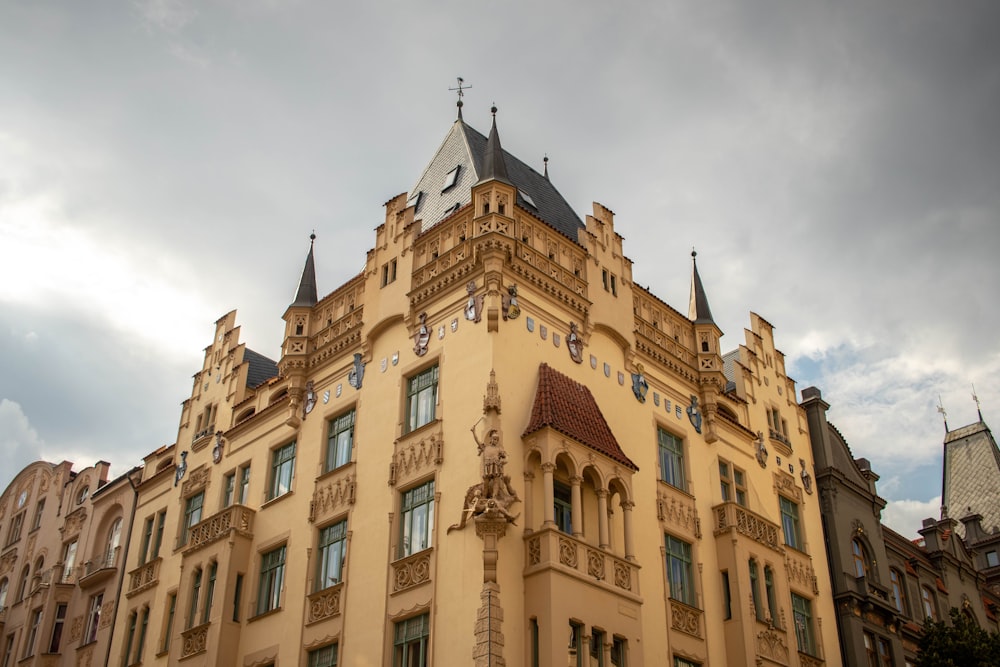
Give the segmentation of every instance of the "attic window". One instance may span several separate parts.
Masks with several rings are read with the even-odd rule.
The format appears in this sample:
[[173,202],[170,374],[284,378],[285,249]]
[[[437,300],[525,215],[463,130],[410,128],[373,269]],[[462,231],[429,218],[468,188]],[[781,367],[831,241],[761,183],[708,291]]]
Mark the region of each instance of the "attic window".
[[419,206],[419,204],[422,198],[422,191],[417,191],[408,199],[407,203],[407,207],[411,206],[415,207]]
[[538,209],[532,198],[526,193],[522,191],[518,190],[518,193],[522,200],[532,207]]
[[450,171],[446,175],[442,187],[442,193],[455,185],[457,181],[458,175],[460,169],[460,165],[455,167]]

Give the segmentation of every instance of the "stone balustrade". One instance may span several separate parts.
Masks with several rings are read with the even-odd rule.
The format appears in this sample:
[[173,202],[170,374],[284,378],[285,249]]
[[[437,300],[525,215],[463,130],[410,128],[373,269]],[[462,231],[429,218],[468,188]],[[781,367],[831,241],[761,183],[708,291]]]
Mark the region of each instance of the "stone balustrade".
[[312,624],[341,614],[341,601],[343,586],[342,582],[335,585],[314,593],[308,596],[307,601],[308,609],[307,624]]
[[392,592],[397,593],[427,582],[431,581],[433,548],[425,550],[398,560],[392,563]]
[[678,600],[670,599],[669,602],[670,606],[671,628],[699,638],[703,637],[701,626],[701,618],[703,614],[702,610],[684,603]]
[[714,507],[715,527],[714,532],[716,536],[729,531],[733,531],[780,552],[782,548],[779,538],[780,530],[778,525],[768,520],[744,507],[732,502],[727,502]]
[[156,558],[136,568],[129,572],[129,585],[126,594],[127,597],[131,597],[151,588],[157,584],[159,580],[159,568],[163,558]]
[[618,593],[638,599],[639,593],[638,565],[610,553],[584,541],[562,532],[554,527],[545,527],[526,536],[526,560],[527,570],[547,568],[555,568],[589,582],[597,582]]
[[253,535],[253,528],[254,510],[242,505],[232,505],[192,526],[189,532],[188,543],[185,548],[185,554],[189,554],[201,548],[226,537],[232,532],[245,537],[252,539]]
[[207,651],[207,637],[210,623],[205,623],[185,630],[181,633],[182,643],[180,658],[182,660]]

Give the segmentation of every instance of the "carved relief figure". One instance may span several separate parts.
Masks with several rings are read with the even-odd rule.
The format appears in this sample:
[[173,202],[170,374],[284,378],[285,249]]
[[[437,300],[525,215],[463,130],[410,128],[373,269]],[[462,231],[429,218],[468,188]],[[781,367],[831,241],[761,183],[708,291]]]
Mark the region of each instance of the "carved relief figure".
[[692,394],[690,397],[691,404],[686,409],[690,421],[697,433],[701,434],[702,416],[699,406],[698,408],[698,397]]
[[570,322],[570,331],[566,338],[567,348],[571,357],[574,362],[579,364],[582,363],[583,358],[582,354],[583,344],[578,335],[578,325],[574,322]]
[[311,380],[306,383],[305,392],[305,399],[303,403],[303,420],[313,409],[317,401],[317,396],[314,387],[314,382]]
[[508,294],[503,297],[503,320],[510,320],[515,319],[520,315],[520,310],[517,299],[517,287],[514,283],[508,286]]
[[470,281],[467,285],[468,301],[464,311],[465,318],[469,321],[477,323],[481,321],[483,303],[485,295],[475,296],[476,285],[475,281]]
[[768,456],[768,451],[764,442],[762,431],[758,431],[757,445],[756,458],[759,464],[762,468],[766,467]]
[[802,480],[803,486],[806,492],[812,494],[812,479],[806,468],[806,464],[805,460],[800,458],[800,465],[801,471],[800,475]]
[[418,331],[414,336],[414,353],[419,357],[425,355],[430,337],[430,333],[426,324],[426,312],[419,314],[420,324]]
[[362,353],[355,353],[353,365],[348,377],[348,381],[349,385],[359,391],[362,387],[363,380],[365,369],[365,365],[362,359]]

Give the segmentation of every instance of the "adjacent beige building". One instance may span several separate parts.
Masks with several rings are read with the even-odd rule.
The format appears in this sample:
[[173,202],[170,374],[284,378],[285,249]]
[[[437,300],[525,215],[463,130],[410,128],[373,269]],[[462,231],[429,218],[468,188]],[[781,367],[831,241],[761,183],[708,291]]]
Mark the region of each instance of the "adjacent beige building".
[[0,497],[0,659],[2,667],[93,665],[106,664],[120,590],[122,570],[135,497],[129,475],[138,475],[138,469],[108,482],[109,463],[103,461],[76,473],[71,462],[54,463],[36,462],[21,470]]
[[[284,313],[285,337],[277,362],[244,347],[234,311],[219,319],[181,415],[176,445],[149,454],[143,470],[111,654],[111,665],[592,665],[839,665],[840,659],[806,420],[768,322],[753,313],[742,344],[726,355],[697,270],[692,264],[689,312],[681,313],[635,282],[612,211],[599,204],[581,221],[548,178],[502,150],[495,124],[488,138],[472,129],[460,116],[413,189],[389,200],[362,272],[319,299],[312,246],[293,302]],[[685,252],[664,248],[681,281],[688,273]],[[630,221],[634,237],[641,243],[641,223]]]

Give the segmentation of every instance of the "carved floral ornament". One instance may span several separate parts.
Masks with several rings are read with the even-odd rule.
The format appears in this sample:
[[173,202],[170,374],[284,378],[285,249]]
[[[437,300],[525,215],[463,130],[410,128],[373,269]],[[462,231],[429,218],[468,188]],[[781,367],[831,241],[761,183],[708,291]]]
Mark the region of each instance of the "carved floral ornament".
[[790,498],[798,503],[802,503],[802,491],[797,487],[793,476],[783,471],[776,471],[773,476],[775,491]]

